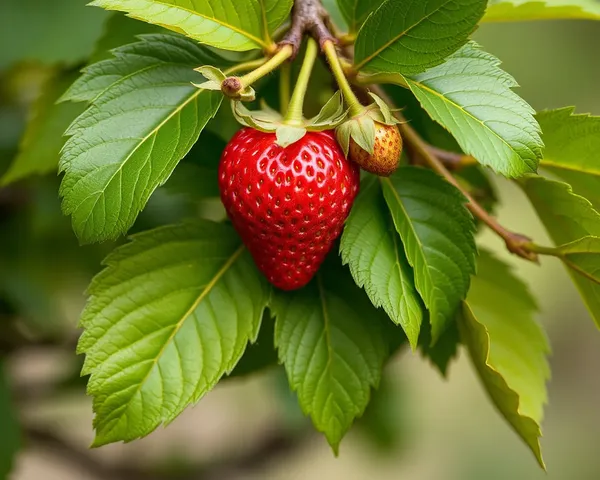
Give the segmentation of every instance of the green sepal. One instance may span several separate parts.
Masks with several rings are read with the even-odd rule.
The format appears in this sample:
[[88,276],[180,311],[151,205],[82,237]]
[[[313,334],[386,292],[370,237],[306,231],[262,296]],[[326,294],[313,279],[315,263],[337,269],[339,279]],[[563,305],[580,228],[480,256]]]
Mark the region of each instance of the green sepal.
[[[370,92],[369,91],[369,95],[374,99],[375,104],[372,104],[368,107],[369,109],[369,115],[374,120],[380,123],[388,125],[395,125],[401,122],[393,115],[392,111],[386,103],[378,96]],[[371,108],[375,105],[379,108]]]
[[346,119],[348,112],[348,110],[344,108],[343,98],[341,92],[337,91],[325,104],[317,115],[309,120],[306,126],[307,131],[320,131],[334,129]]
[[301,139],[309,131],[320,131],[334,129],[347,118],[347,112],[344,108],[341,92],[337,92],[324,105],[318,115],[309,120],[304,121],[299,125],[288,125],[281,114],[267,105],[263,98],[260,102],[261,110],[251,110],[244,106],[241,101],[232,101],[233,114],[237,121],[243,125],[265,132],[275,132],[277,136],[277,142],[281,147],[286,147]]
[[375,122],[369,114],[362,114],[343,123],[337,127],[336,132],[337,139],[346,157],[347,157],[349,149],[350,138],[352,138],[359,146],[370,154],[374,152],[375,134]]
[[277,144],[284,148],[294,143],[304,137],[307,131],[306,128],[302,127],[286,125],[280,125],[276,130]]
[[[194,69],[207,79],[207,81],[199,84],[193,83],[194,86],[201,89],[210,90],[222,91],[222,82],[228,78],[226,74],[216,67],[210,65],[206,65]],[[255,100],[256,96],[255,90],[250,85],[239,92],[237,99],[247,102]]]

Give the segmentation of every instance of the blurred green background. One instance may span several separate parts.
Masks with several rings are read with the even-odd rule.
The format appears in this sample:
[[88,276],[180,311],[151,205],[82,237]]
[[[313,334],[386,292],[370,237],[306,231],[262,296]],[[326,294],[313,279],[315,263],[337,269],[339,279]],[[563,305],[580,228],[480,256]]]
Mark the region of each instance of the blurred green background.
[[[552,346],[552,373],[542,443],[549,474],[540,471],[532,455],[489,403],[464,355],[451,365],[448,379],[444,379],[418,355],[404,352],[387,367],[386,380],[365,417],[342,444],[339,458],[334,458],[324,439],[311,431],[309,422],[301,415],[278,367],[243,379],[228,380],[168,427],[139,442],[86,451],[93,436],[91,402],[83,393],[84,382],[76,378],[81,359],[74,355],[77,319],[84,301],[83,291],[112,245],[78,247],[67,218],[62,217],[57,196],[58,180],[53,174],[0,189],[0,363],[5,365],[24,435],[11,480],[153,479],[288,480],[311,479],[378,480],[397,479],[430,480],[592,480],[600,478],[600,456],[596,453],[600,429],[600,385],[596,368],[600,363],[600,336],[558,260],[543,258],[542,268],[508,257],[498,239],[484,231],[482,241],[513,265],[528,282],[541,304],[539,319],[546,327]],[[0,172],[5,170],[16,153],[31,104],[44,80],[57,66],[79,68],[91,52],[109,14],[99,9],[84,8],[84,1],[0,0]],[[505,69],[514,75],[521,86],[518,92],[538,110],[575,104],[577,112],[600,113],[600,22],[583,21],[484,25],[474,37],[487,50],[501,58]],[[550,243],[522,193],[508,182],[499,180],[501,198],[500,219],[509,228]],[[136,225],[137,230],[179,218],[191,211],[185,200],[158,191]],[[10,433],[10,424],[0,424],[0,449]]]

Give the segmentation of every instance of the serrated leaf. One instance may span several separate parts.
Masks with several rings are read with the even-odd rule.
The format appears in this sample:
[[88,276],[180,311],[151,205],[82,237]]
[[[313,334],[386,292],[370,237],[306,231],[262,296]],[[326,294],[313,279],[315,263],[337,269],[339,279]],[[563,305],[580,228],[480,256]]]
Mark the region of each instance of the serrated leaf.
[[[59,101],[83,101],[90,102],[107,88],[116,83],[127,79],[137,72],[171,62],[179,63],[184,62],[196,67],[200,64],[214,64],[222,66],[230,64],[213,51],[196,45],[176,35],[154,34],[140,35],[140,41],[121,46],[111,52],[112,58],[100,61],[84,68],[82,76],[76,80]],[[200,81],[203,77],[193,76],[194,81]],[[193,50],[185,51],[193,45]],[[167,48],[162,47],[166,42]]]
[[499,59],[481,50],[475,43],[471,42],[449,58],[446,63],[413,77],[406,77],[407,84],[430,116],[451,132],[464,152],[476,158],[479,162],[508,177],[515,177],[535,172],[542,154],[543,143],[540,136],[540,128],[533,115],[534,111],[526,102],[510,89],[518,85],[513,77],[499,68]]
[[384,196],[392,215],[395,227],[400,235],[408,261],[414,270],[415,285],[430,313],[430,320],[432,327],[432,340],[436,341],[454,317],[461,300],[465,298],[470,284],[470,276],[475,270],[476,247],[473,235],[475,230],[473,218],[465,206],[466,199],[456,188],[431,171],[414,167],[401,167],[391,177],[382,180]]
[[560,255],[562,260],[568,267],[596,284],[600,284],[600,237],[596,237],[588,236],[567,244],[557,247],[556,251]]
[[545,146],[544,156],[541,161],[540,166],[571,184],[575,192],[588,198],[596,207],[600,209],[600,168],[598,160],[600,149],[600,117],[587,114],[574,114],[572,106],[554,110],[539,112],[536,117],[542,129]]
[[371,389],[379,384],[384,361],[387,357],[387,343],[383,333],[380,316],[364,293],[354,283],[346,269],[326,263],[314,279],[306,288],[289,293],[276,291],[272,303],[272,309],[276,317],[275,340],[280,360],[284,364],[291,388],[297,392],[300,405],[305,414],[310,415],[317,430],[323,433],[336,453],[340,442],[356,417],[360,417],[369,401]]
[[344,264],[348,264],[353,277],[358,286],[364,289],[374,305],[383,308],[393,322],[402,326],[413,349],[416,348],[423,316],[423,308],[414,284],[413,272],[406,259],[403,247],[399,239],[383,197],[380,183],[376,177],[370,176],[362,180],[360,192],[347,219],[340,245],[340,253]]
[[455,52],[467,42],[468,37],[475,29],[486,8],[487,0],[445,0],[405,1],[387,0],[366,20],[358,34],[355,45],[355,69],[370,73],[397,73],[407,75],[417,74],[442,63],[450,55]]
[[539,1],[517,0],[508,1],[496,0],[492,0],[481,22],[511,22],[545,20],[576,19],[588,19],[595,20],[600,19],[600,5],[594,0],[553,0]]
[[231,227],[203,220],[168,226],[134,236],[131,242],[115,250],[105,261],[107,268],[94,279],[89,289],[90,298],[81,318],[81,325],[84,329],[77,350],[86,355],[82,374],[91,374],[88,384],[88,392],[94,399],[96,446],[118,441],[128,441],[147,435],[161,424],[170,422],[190,404],[196,402],[217,383],[221,376],[232,371],[248,344],[256,338],[269,293],[269,287]]
[[4,366],[4,362],[0,358],[0,424],[2,433],[0,436],[0,478],[7,479],[12,471],[15,457],[21,446],[20,430],[17,413],[13,404]]
[[64,213],[72,216],[73,227],[81,242],[86,243],[115,238],[131,226],[154,190],[165,182],[179,161],[192,147],[205,125],[216,114],[222,99],[221,93],[199,90],[191,84],[200,77],[192,69],[195,62],[203,59],[203,47],[188,39],[167,35],[145,36],[141,43],[150,43],[153,47],[147,51],[158,51],[154,64],[140,69],[114,83],[94,99],[91,105],[69,128],[67,134],[71,135],[62,150],[60,168],[65,173],[61,186]]
[[[553,241],[558,245],[566,244],[580,239],[587,236],[600,236],[600,214],[596,211],[588,200],[574,193],[568,184],[553,181],[540,177],[531,176],[523,179],[521,183],[524,190]],[[600,285],[569,269],[571,277],[578,289],[594,321],[600,328]]]
[[64,72],[56,71],[41,85],[41,93],[32,106],[29,120],[19,146],[19,152],[9,168],[0,181],[0,185],[5,185],[35,174],[44,174],[57,171],[60,151],[66,140],[62,134],[76,117],[82,113],[84,107],[76,104],[55,104],[56,100],[60,97],[77,76],[75,72]]
[[156,24],[185,35],[202,43],[227,50],[240,51],[269,47],[271,43],[270,35],[287,17],[292,5],[292,0],[229,0],[225,2],[218,0],[96,0],[89,4],[107,9],[126,12],[129,16],[149,23]]
[[104,25],[103,33],[94,46],[94,50],[87,64],[93,64],[106,59],[110,59],[112,55],[111,51],[125,45],[130,44],[136,41],[140,35],[162,33],[168,33],[162,27],[133,19],[119,12],[113,12]]
[[462,339],[484,386],[497,408],[534,453],[541,467],[545,468],[540,451],[539,438],[541,434],[539,425],[543,417],[543,407],[547,400],[546,382],[550,375],[547,357],[549,350],[546,337],[541,327],[534,319],[537,307],[525,284],[511,272],[509,267],[485,251],[481,251],[478,263],[478,272],[472,281],[472,286],[459,318],[459,327]]
[[354,33],[358,32],[360,28],[369,15],[378,9],[379,7],[385,0],[336,0],[342,15],[348,24],[349,32]]

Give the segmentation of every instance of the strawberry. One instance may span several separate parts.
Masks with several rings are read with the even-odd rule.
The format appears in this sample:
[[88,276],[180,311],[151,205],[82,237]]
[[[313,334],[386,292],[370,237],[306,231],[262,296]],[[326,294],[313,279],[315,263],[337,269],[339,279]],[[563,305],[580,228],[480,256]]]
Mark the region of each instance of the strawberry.
[[235,134],[223,152],[219,168],[219,184],[223,203],[234,226],[252,255],[258,267],[272,284],[283,290],[293,290],[306,285],[314,275],[341,232],[359,187],[359,169],[345,159],[332,131],[308,132],[299,140],[284,148],[276,143],[276,134],[263,132],[246,127]]
[[373,153],[370,154],[362,148],[351,137],[348,155],[349,159],[356,163],[365,170],[380,176],[389,176],[396,170],[399,164],[402,147],[402,139],[397,126],[374,122],[375,134]]

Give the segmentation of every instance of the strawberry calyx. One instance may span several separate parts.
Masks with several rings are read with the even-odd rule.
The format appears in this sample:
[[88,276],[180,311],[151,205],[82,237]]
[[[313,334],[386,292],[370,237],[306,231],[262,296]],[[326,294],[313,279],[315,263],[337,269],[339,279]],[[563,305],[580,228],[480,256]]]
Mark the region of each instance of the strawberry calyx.
[[400,123],[395,117],[390,109],[382,99],[373,93],[368,93],[375,101],[369,105],[362,108],[360,112],[341,124],[336,129],[336,135],[339,143],[345,155],[348,156],[351,139],[364,150],[369,154],[373,154],[375,146],[376,136],[376,125],[380,124],[393,126]]
[[338,91],[328,100],[317,115],[313,118],[291,121],[287,120],[277,111],[268,106],[265,101],[261,99],[261,110],[250,110],[240,101],[232,100],[232,110],[235,118],[242,125],[264,132],[275,132],[278,146],[286,147],[299,140],[309,131],[322,131],[335,129],[339,125],[346,120],[348,112],[344,107],[341,93]]

